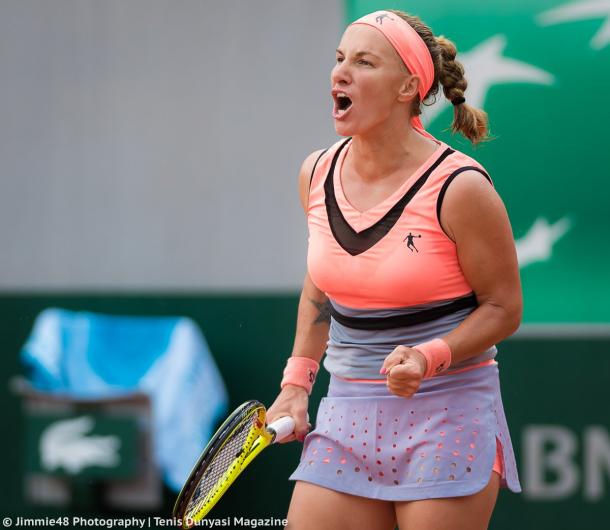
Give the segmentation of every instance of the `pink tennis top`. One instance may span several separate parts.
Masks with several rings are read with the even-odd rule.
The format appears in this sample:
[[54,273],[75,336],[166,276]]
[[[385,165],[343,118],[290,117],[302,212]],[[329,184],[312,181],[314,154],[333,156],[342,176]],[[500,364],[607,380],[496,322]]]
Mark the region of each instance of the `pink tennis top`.
[[[307,214],[309,230],[308,269],[312,282],[330,298],[332,316],[324,365],[332,375],[349,381],[385,383],[385,378],[379,375],[379,369],[386,356],[399,344],[410,346],[443,335],[460,324],[477,306],[476,298],[460,267],[455,243],[446,235],[440,224],[441,205],[447,188],[453,179],[463,171],[474,170],[491,180],[480,164],[470,157],[437,140],[438,148],[395,192],[378,204],[363,212],[356,210],[346,198],[342,188],[341,169],[352,140],[348,138],[339,141],[319,157],[312,172]],[[455,374],[492,363],[497,351],[495,345],[484,352],[451,366],[447,373]],[[496,438],[496,457],[493,470],[504,476],[501,444]]]
[[437,140],[438,148],[395,192],[375,206],[363,212],[356,210],[346,198],[342,188],[341,173],[343,163],[352,143],[350,138],[337,142],[318,159],[312,174],[307,214],[309,231],[308,270],[313,283],[334,302],[346,307],[371,309],[402,308],[435,302],[451,300],[470,295],[472,291],[460,267],[455,244],[444,232],[439,221],[440,207],[445,190],[452,179],[462,171],[474,169],[490,179],[480,164],[466,155]]

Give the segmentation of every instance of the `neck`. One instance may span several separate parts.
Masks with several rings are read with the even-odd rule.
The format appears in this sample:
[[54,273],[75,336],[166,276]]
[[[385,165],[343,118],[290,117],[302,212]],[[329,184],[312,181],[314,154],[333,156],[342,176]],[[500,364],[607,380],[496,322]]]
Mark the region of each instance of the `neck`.
[[410,126],[405,127],[403,123],[399,130],[386,129],[382,131],[371,132],[353,137],[351,147],[348,153],[351,159],[351,165],[363,181],[375,181],[391,175],[405,166],[411,164],[419,164],[429,157],[437,147],[436,142],[426,138]]

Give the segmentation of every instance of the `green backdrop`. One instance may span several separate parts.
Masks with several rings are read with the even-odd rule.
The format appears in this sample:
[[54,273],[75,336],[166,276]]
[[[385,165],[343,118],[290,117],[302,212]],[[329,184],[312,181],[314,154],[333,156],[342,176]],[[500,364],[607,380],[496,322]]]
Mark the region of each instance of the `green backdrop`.
[[608,271],[610,252],[608,197],[610,192],[610,153],[607,128],[610,121],[610,107],[605,101],[610,79],[610,5],[607,1],[501,0],[490,2],[479,0],[392,1],[346,0],[346,23],[377,9],[397,8],[419,16],[438,35],[444,35],[456,43],[469,85],[465,95],[467,102],[484,109],[489,115],[492,134],[496,139],[475,149],[460,135],[452,136],[447,130],[451,123],[453,112],[442,94],[423,123],[432,134],[479,160],[488,170],[507,206],[519,250],[525,302],[524,322],[610,322],[610,275]]

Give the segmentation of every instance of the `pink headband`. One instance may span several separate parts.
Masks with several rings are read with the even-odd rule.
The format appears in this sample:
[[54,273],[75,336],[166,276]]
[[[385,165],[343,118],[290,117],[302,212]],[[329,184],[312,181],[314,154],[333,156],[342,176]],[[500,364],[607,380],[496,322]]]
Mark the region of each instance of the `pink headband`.
[[[434,67],[430,53],[425,43],[416,31],[404,19],[388,11],[377,11],[364,16],[352,23],[367,25],[375,28],[382,33],[395,49],[411,73],[419,77],[420,81],[419,88],[420,101],[423,101],[431,87],[434,79]],[[412,117],[413,126],[425,132],[419,117]]]

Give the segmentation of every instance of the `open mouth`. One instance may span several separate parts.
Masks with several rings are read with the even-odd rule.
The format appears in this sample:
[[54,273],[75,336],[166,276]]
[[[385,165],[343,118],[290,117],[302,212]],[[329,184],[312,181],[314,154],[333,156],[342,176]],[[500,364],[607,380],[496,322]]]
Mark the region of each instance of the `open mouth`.
[[333,114],[335,118],[341,117],[349,110],[352,105],[352,101],[346,94],[342,93],[334,94],[335,106]]
[[351,106],[352,102],[350,98],[346,96],[338,96],[337,99],[337,107],[339,111],[345,111]]

